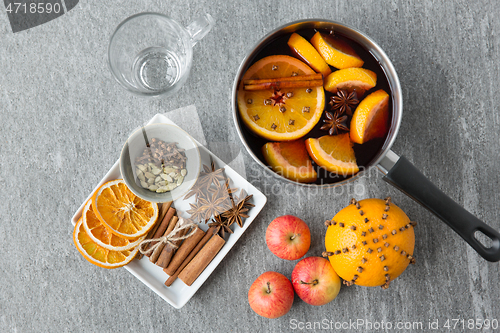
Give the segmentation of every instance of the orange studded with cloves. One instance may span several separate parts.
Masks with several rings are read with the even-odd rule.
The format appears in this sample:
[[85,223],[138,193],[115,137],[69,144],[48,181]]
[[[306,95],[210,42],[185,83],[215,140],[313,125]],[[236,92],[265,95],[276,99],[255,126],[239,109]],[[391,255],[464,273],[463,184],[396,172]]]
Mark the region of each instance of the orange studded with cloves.
[[326,251],[322,254],[328,257],[334,269],[347,285],[357,284],[356,285],[372,287],[377,286],[388,287],[390,282],[402,274],[408,265],[415,262],[413,255],[415,240],[413,227],[417,224],[409,220],[407,215],[388,198],[384,200],[374,198],[357,201],[352,199],[350,205],[339,212],[332,219],[325,222],[328,227],[325,238]]

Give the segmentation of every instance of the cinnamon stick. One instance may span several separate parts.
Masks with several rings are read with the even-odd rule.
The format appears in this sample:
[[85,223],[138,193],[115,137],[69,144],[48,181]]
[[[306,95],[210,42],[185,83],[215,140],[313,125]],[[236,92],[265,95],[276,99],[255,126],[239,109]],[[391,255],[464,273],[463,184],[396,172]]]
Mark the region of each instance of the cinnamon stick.
[[169,202],[162,203],[159,210],[159,219],[162,220],[169,209],[170,208],[173,201],[169,201]]
[[245,85],[251,85],[271,82],[298,81],[323,80],[323,77],[321,73],[315,73],[317,74],[303,75],[299,75],[287,77],[278,78],[260,79],[248,79],[243,81],[244,86]]
[[196,227],[194,232],[192,236],[186,239],[178,249],[168,265],[164,270],[168,275],[173,275],[186,258],[196,246],[205,235],[205,232],[198,227]]
[[[160,243],[151,254],[150,257],[150,261],[155,264],[160,254],[164,248],[165,247],[165,243]],[[168,235],[174,228],[177,223],[178,219],[178,217],[177,216],[173,216],[170,221],[168,227],[163,234],[158,237],[160,237]],[[154,242],[155,244],[158,242]]]
[[[150,239],[151,239],[160,225],[165,215],[170,207],[173,201],[169,201],[162,204],[159,208],[159,213],[158,218],[155,224],[148,233],[145,239],[145,240]],[[140,252],[138,252],[137,259],[141,259],[144,255]],[[148,246],[149,248],[149,243]]]
[[[152,237],[154,240],[154,238],[158,238],[162,236],[169,225],[169,223],[171,220],[176,211],[174,208],[170,207],[164,217],[159,226]],[[144,250],[148,250],[151,246],[155,244],[157,242],[150,242],[146,247]],[[152,254],[149,254],[151,253],[145,255],[149,257]]]
[[324,81],[322,80],[316,80],[294,81],[283,81],[267,82],[256,84],[250,84],[244,86],[244,90],[253,91],[258,90],[262,90],[273,89],[278,90],[284,88],[306,88],[322,86]]
[[[170,276],[164,284],[168,287],[172,285],[172,284],[177,278],[180,273],[191,261],[196,255],[210,239],[216,230],[216,227],[210,227],[208,231],[205,233],[204,237],[200,240],[196,246],[189,254],[184,260],[181,265],[177,268],[173,275],[169,274]],[[167,274],[167,269],[163,269]]]
[[[178,240],[176,241],[172,241],[171,244],[165,244],[162,246],[162,250],[159,254],[158,258],[156,261],[156,265],[161,266],[159,267],[165,268],[168,266],[178,247],[183,241],[184,240]],[[174,237],[181,237],[185,236],[188,232],[190,230],[186,229],[184,229],[174,234]],[[179,222],[177,227],[181,227],[183,225],[185,225]],[[185,224],[185,220],[181,220],[184,222]]]
[[186,285],[191,286],[192,284],[210,263],[220,250],[223,246],[226,241],[217,234],[214,234],[213,236],[207,243],[203,248],[192,260],[180,273],[178,277],[183,281]]

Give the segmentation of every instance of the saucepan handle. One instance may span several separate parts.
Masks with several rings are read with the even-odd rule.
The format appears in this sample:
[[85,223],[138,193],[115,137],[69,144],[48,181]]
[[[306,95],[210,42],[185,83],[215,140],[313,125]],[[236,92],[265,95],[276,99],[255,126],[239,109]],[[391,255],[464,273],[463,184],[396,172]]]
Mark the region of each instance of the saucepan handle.
[[[474,216],[450,198],[433,184],[410,162],[403,156],[399,157],[390,150],[378,166],[385,175],[383,179],[400,190],[433,213],[443,221],[465,240],[478,254],[488,261],[495,262],[500,260],[500,233],[483,222]],[[480,232],[491,239],[491,247],[484,246],[477,238],[477,232]]]

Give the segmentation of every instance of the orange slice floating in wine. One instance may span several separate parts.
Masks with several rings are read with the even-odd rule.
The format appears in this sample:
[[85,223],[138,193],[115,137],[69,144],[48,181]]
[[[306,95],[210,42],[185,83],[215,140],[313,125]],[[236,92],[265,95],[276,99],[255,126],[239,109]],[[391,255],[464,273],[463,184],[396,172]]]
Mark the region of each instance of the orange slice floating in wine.
[[352,47],[345,42],[335,37],[329,36],[318,32],[311,38],[311,44],[315,47],[318,52],[328,64],[336,68],[341,69],[363,66],[364,62],[357,54]]
[[361,144],[375,138],[383,137],[387,134],[389,127],[389,110],[388,106],[389,102],[389,95],[383,90],[381,89],[370,94],[361,101],[354,112],[350,127],[350,137],[353,142]]
[[310,138],[306,140],[306,147],[309,154],[314,161],[320,166],[331,172],[346,176],[355,174],[360,170],[356,162],[355,154],[353,148],[352,149],[353,144],[350,139],[348,133],[331,136],[327,135],[319,138],[320,139]]
[[313,166],[306,149],[304,140],[300,139],[299,140],[284,142],[270,142],[265,144],[262,149],[262,152],[267,163],[275,172],[289,179],[303,183],[308,183],[316,181],[317,177],[317,174]]
[[[322,86],[307,88],[284,88],[280,90],[270,89],[253,91],[243,89],[245,85],[241,84],[238,93],[238,106],[240,115],[245,125],[255,134],[272,141],[286,141],[298,139],[308,133],[320,120],[324,108],[325,100],[324,91]],[[242,81],[253,79],[270,79],[314,74],[313,70],[303,62],[295,58],[284,55],[276,55],[263,58],[252,65],[243,76]]]
[[312,68],[317,72],[322,73],[325,78],[328,75],[332,72],[329,66],[314,47],[305,39],[297,33],[293,33],[288,41],[288,44],[293,53],[305,62]]
[[331,74],[325,79],[324,85],[324,89],[335,94],[340,88],[349,92],[356,91],[358,98],[360,98],[364,95],[366,91],[376,86],[377,78],[376,74],[368,69],[360,68],[349,68],[336,71]]

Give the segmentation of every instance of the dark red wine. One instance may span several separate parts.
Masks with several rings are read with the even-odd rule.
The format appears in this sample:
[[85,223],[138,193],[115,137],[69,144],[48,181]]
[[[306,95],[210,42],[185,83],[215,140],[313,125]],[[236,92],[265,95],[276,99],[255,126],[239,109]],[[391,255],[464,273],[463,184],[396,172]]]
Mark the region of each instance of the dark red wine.
[[[392,97],[390,87],[386,76],[378,61],[365,48],[346,36],[339,33],[335,33],[335,37],[345,42],[353,48],[360,58],[364,61],[363,68],[373,71],[377,76],[377,82],[376,86],[365,93],[364,97],[375,91],[382,89],[389,94],[389,123],[391,123],[392,117]],[[380,153],[387,137],[387,133],[385,137],[373,139],[363,144],[354,144],[354,150],[357,164],[361,170],[368,167]],[[252,65],[259,60],[268,56],[275,55],[284,55],[295,56],[291,51],[287,43],[292,33],[288,33],[280,36],[272,40],[267,44],[262,47],[260,51],[256,54],[245,71]],[[242,126],[242,132],[246,141],[255,155],[266,165],[266,162],[261,151],[262,146],[270,140],[259,137],[252,133],[246,126]],[[318,177],[316,184],[329,184],[341,181],[351,176],[346,177],[329,172],[322,168],[314,164]],[[318,138],[329,133],[324,130],[319,129],[324,123],[325,116],[324,112],[321,119],[316,125],[304,138]],[[295,32],[309,41],[317,31],[326,34],[330,34],[329,30],[302,29]],[[333,94],[325,90],[325,110],[329,112],[331,108],[328,103]]]

